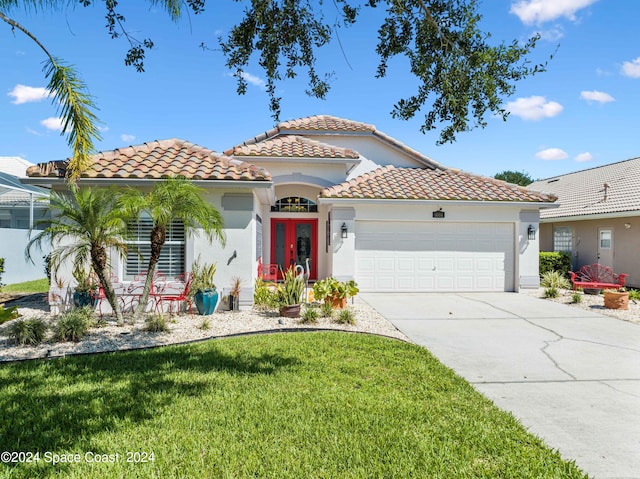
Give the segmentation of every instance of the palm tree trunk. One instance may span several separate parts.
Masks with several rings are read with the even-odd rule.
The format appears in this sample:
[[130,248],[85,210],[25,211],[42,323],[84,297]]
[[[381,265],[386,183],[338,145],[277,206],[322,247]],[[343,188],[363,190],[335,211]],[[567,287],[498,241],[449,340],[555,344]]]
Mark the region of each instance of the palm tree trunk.
[[135,311],[133,319],[134,323],[140,319],[146,308],[154,279],[156,266],[159,261],[161,252],[166,239],[166,228],[161,225],[155,225],[152,229],[150,235],[151,251],[145,283],[140,301]]
[[91,256],[93,268],[97,275],[104,291],[106,297],[114,313],[118,324],[124,324],[124,319],[122,311],[119,301],[118,301],[110,279],[110,275],[106,272],[107,266],[107,255],[105,249],[101,246],[94,245],[91,249]]

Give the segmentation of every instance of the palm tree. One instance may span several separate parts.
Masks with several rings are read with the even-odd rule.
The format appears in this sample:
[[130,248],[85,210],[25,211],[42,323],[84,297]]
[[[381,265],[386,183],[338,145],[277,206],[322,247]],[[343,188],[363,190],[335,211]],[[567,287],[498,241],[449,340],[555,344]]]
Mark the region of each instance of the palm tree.
[[43,241],[49,241],[53,249],[51,256],[52,269],[55,269],[67,260],[73,261],[73,266],[85,269],[89,262],[102,285],[107,299],[113,310],[119,324],[123,323],[122,311],[111,283],[109,271],[108,254],[110,249],[122,255],[126,253],[127,247],[123,239],[126,233],[126,218],[118,207],[118,191],[111,189],[96,189],[86,188],[82,189],[72,186],[70,195],[52,192],[48,209],[52,212],[51,219],[36,221],[34,228],[40,225],[49,224],[46,228],[28,242],[25,251],[25,257],[32,262],[31,253],[35,246],[40,252]]
[[210,242],[215,238],[224,246],[223,219],[219,211],[202,197],[204,190],[183,177],[169,179],[155,184],[151,192],[144,194],[138,190],[130,189],[124,192],[120,199],[121,210],[131,217],[135,217],[144,211],[149,215],[153,224],[150,234],[150,242],[151,250],[148,263],[146,280],[140,301],[134,314],[134,321],[138,320],[145,310],[150,292],[156,267],[163,247],[165,243],[167,230],[173,220],[179,220],[184,224],[185,234],[192,234],[197,235],[202,229]]

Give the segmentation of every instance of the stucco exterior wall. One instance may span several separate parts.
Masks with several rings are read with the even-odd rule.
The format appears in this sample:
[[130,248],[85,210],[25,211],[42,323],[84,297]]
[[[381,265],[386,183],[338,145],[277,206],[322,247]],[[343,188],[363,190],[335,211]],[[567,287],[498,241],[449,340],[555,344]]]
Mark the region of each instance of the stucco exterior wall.
[[572,228],[572,268],[576,270],[587,264],[598,262],[598,228],[611,228],[613,232],[613,268],[615,273],[625,273],[630,275],[626,279],[626,283],[630,286],[640,288],[640,217],[635,216],[631,217],[611,218],[596,220],[549,222],[543,224],[541,230],[541,239],[540,246],[542,251],[553,251],[553,226],[568,226]]

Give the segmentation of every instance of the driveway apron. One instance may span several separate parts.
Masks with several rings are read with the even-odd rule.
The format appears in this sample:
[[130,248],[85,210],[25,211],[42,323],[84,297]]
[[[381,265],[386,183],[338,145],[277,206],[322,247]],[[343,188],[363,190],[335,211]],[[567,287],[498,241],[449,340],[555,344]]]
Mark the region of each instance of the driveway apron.
[[568,459],[573,459],[590,476],[598,478],[640,478],[640,326],[581,309],[516,293],[362,293],[361,297],[416,343],[426,348],[501,408],[514,414],[527,428]]

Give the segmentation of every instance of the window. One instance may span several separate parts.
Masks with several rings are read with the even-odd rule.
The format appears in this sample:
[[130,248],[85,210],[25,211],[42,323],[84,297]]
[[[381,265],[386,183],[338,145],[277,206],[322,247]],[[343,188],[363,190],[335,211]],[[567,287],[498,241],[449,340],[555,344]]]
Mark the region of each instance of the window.
[[571,254],[572,252],[572,231],[571,227],[565,226],[559,227],[554,227],[553,232],[553,248],[554,252],[562,251]]
[[599,231],[600,241],[600,248],[603,249],[609,249],[611,248],[612,238],[612,234],[611,230],[605,229]]
[[317,205],[309,199],[300,197],[286,197],[276,201],[276,205],[271,207],[271,212],[300,212],[304,213],[313,212],[317,212]]
[[[153,223],[149,216],[144,216],[131,228],[131,236],[126,243],[130,248],[127,254],[125,269],[125,279],[130,279],[147,270],[151,247],[149,238]],[[185,272],[185,237],[184,226],[181,221],[175,220],[168,227],[165,241],[157,267],[157,271],[161,272],[168,277],[174,277]]]

